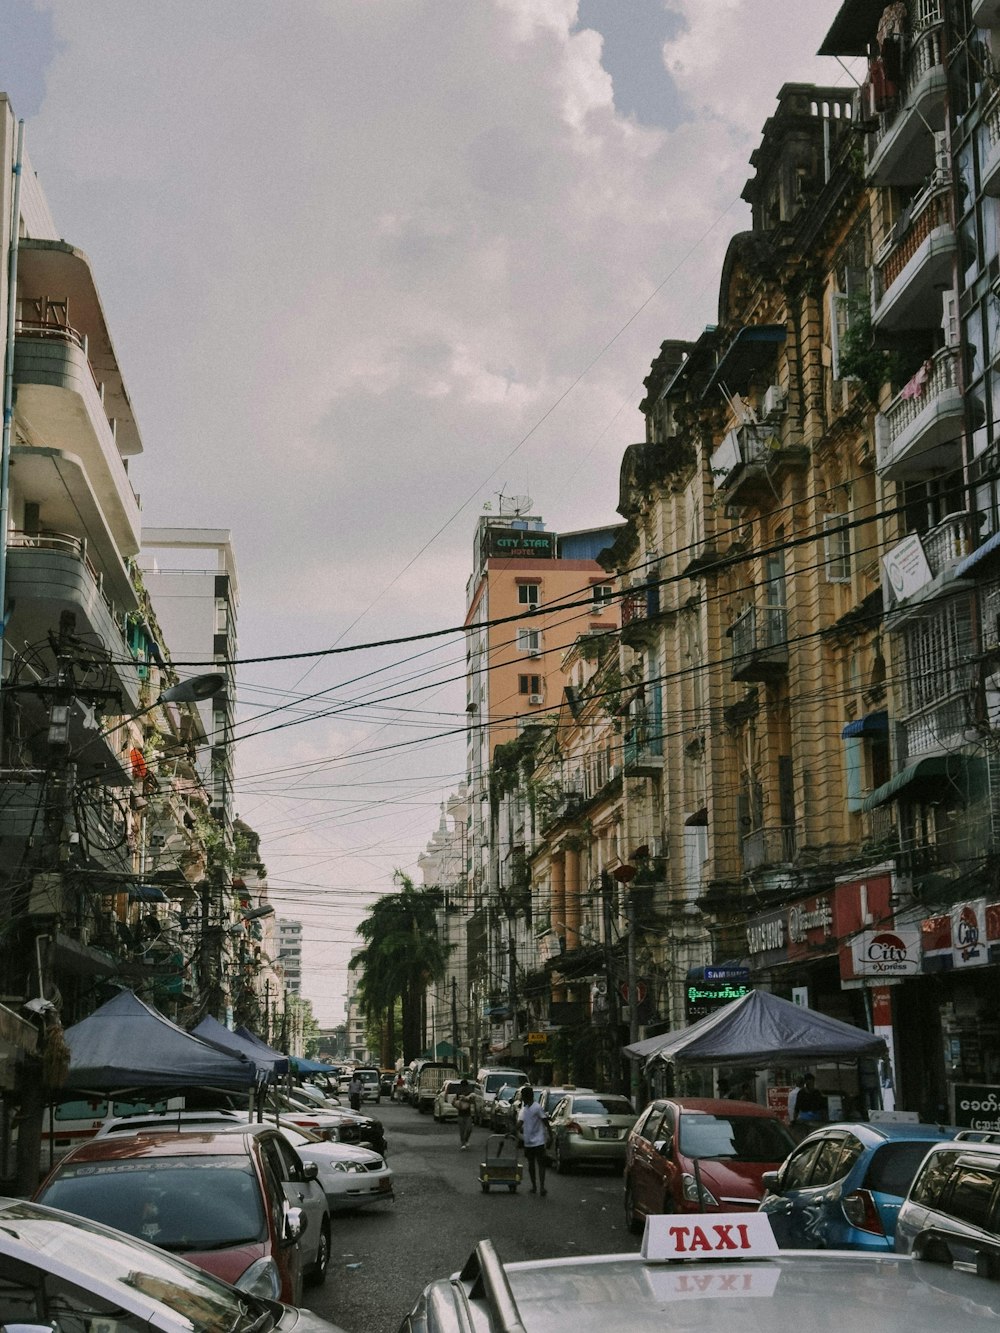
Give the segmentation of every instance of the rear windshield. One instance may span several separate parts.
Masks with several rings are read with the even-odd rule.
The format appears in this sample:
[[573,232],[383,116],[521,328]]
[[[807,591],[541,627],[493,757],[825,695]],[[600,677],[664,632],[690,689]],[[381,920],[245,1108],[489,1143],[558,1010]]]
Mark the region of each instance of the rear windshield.
[[37,1201],[116,1228],[163,1248],[180,1251],[220,1248],[267,1239],[267,1232],[259,1183],[247,1157],[205,1157],[143,1159],[80,1164],[65,1167],[39,1197]]
[[684,1156],[703,1158],[730,1158],[753,1162],[781,1163],[795,1144],[780,1122],[764,1116],[716,1116],[699,1113],[681,1114],[679,1149]]
[[359,1070],[356,1075],[362,1083],[374,1084],[380,1082],[380,1076],[378,1072],[374,1070]]
[[906,1196],[919,1167],[932,1145],[926,1141],[913,1142],[887,1143],[876,1150],[867,1169],[864,1185],[871,1191],[902,1197]]
[[483,1081],[483,1087],[485,1091],[494,1093],[504,1086],[511,1082],[511,1076],[508,1072],[501,1074],[487,1074]]
[[572,1098],[571,1106],[573,1114],[592,1115],[634,1115],[635,1113],[629,1101],[622,1097],[587,1096]]

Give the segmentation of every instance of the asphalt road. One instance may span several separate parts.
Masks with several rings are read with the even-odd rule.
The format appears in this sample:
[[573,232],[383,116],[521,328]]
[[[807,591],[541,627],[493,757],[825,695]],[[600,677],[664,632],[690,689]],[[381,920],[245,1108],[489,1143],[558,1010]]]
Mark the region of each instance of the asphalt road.
[[438,1125],[412,1108],[383,1101],[376,1112],[385,1124],[395,1188],[395,1201],[334,1218],[332,1254],[326,1285],[306,1289],[304,1304],[349,1333],[394,1333],[428,1281],[460,1269],[480,1238],[491,1238],[504,1261],[638,1250],[638,1241],[627,1232],[623,1223],[621,1173],[589,1170],[563,1176],[547,1172],[547,1198],[529,1194],[527,1176],[516,1194],[495,1187],[484,1195],[477,1175],[488,1132],[475,1128],[469,1151],[460,1151],[455,1124]]

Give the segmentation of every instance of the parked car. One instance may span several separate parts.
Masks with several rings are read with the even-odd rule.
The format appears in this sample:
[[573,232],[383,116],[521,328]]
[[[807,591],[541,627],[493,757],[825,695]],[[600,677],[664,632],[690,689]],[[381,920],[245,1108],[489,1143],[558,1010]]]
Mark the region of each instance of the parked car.
[[355,1071],[356,1076],[360,1079],[363,1085],[362,1102],[370,1101],[379,1104],[381,1100],[381,1074],[378,1067],[358,1066]]
[[524,1095],[526,1088],[531,1087],[533,1099],[544,1107],[544,1100],[545,1088],[528,1084],[522,1083],[515,1091],[506,1108],[506,1117],[502,1132],[517,1134],[517,1118],[524,1101]]
[[420,1113],[425,1114],[432,1111],[437,1092],[445,1081],[460,1077],[460,1071],[454,1064],[447,1062],[428,1061],[421,1066],[415,1079],[412,1103]]
[[108,1136],[72,1150],[52,1171],[36,1192],[35,1200],[116,1228],[180,1255],[218,1277],[254,1294],[298,1305],[304,1273],[320,1283],[325,1279],[330,1253],[330,1226],[325,1194],[317,1182],[317,1165],[304,1163],[277,1130],[264,1124],[236,1133],[158,1132]]
[[236,1288],[180,1258],[139,1239],[81,1217],[20,1199],[0,1199],[0,1261],[5,1279],[0,1286],[0,1325],[10,1329],[18,1325],[34,1329],[89,1330],[116,1330],[120,1333],[222,1333],[256,1328],[274,1333],[343,1333],[305,1309],[296,1309]]
[[286,1125],[279,1131],[304,1161],[315,1162],[318,1172],[317,1179],[326,1196],[330,1213],[352,1211],[368,1204],[394,1201],[393,1172],[382,1155],[367,1148],[324,1140],[310,1131]]
[[565,1096],[558,1104],[549,1121],[551,1140],[549,1153],[556,1171],[562,1174],[582,1165],[601,1165],[620,1170],[624,1164],[627,1138],[637,1116],[630,1100],[621,1094],[575,1092]]
[[627,1138],[624,1173],[624,1206],[627,1226],[634,1232],[641,1231],[644,1218],[655,1214],[756,1210],[763,1195],[763,1173],[779,1167],[796,1143],[777,1115],[752,1102],[710,1099],[659,1099],[646,1106]]
[[961,1131],[952,1141],[932,1147],[921,1164],[898,1214],[895,1237],[896,1251],[943,1263],[958,1262],[976,1265],[977,1270],[995,1278],[1000,1277],[1000,1134],[986,1131]]
[[435,1097],[433,1105],[433,1117],[436,1122],[441,1123],[446,1120],[457,1120],[458,1116],[457,1110],[454,1104],[454,1098],[461,1085],[461,1079],[449,1079],[442,1084]]
[[496,1133],[508,1133],[513,1132],[515,1118],[511,1114],[513,1101],[523,1084],[507,1083],[497,1090],[490,1107],[489,1120],[490,1128]]
[[789,1156],[778,1170],[763,1173],[765,1193],[759,1209],[770,1216],[774,1233],[781,1247],[892,1250],[899,1208],[931,1144],[951,1137],[948,1131],[931,1125],[843,1122],[812,1132]]
[[477,1125],[487,1126],[491,1125],[492,1103],[499,1089],[508,1083],[516,1087],[526,1082],[524,1072],[514,1068],[496,1068],[485,1066],[480,1068],[476,1076],[473,1098],[472,1120]]
[[382,1097],[392,1098],[393,1089],[396,1078],[396,1069],[384,1069],[379,1070],[380,1076],[380,1091]]
[[543,1109],[550,1116],[564,1096],[573,1093],[594,1093],[596,1089],[570,1084],[547,1086],[540,1090],[540,1095],[538,1099]]

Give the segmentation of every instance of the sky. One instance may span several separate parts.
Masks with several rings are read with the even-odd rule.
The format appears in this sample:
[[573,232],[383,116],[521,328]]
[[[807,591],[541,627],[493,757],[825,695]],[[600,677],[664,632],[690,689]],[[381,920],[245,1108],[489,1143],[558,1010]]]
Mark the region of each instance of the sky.
[[[236,811],[259,832],[277,911],[304,923],[304,991],[323,1025],[342,1021],[357,922],[399,868],[411,874],[465,765],[462,637],[377,649],[356,646],[462,624],[476,519],[501,494],[530,495],[552,531],[614,523],[621,452],[643,436],[642,382],[664,338],[693,338],[716,319],[720,267],[731,235],[750,224],[741,196],[753,150],[783,82],[853,83],[840,63],[814,55],[840,4],[833,0],[358,0],[4,0],[0,8],[0,84],[25,122],[25,143],[62,235],[89,254],[145,446],[130,467],[147,525],[231,528],[240,580]],[[244,660],[333,649],[353,651],[263,664]]]

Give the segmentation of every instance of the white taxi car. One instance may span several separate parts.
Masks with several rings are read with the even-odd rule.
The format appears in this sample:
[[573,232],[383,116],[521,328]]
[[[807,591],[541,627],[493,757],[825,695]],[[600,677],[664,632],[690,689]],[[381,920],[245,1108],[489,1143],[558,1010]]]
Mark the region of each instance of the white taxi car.
[[625,1329],[633,1333],[731,1333],[735,1330],[767,1330],[771,1333],[838,1332],[855,1327],[885,1333],[981,1333],[1000,1327],[1000,1283],[982,1277],[903,1256],[833,1251],[779,1251],[766,1215],[743,1212],[735,1214],[661,1215],[648,1218],[641,1254],[566,1258],[502,1264],[491,1242],[481,1241],[461,1272],[428,1285],[402,1326],[401,1333],[485,1333],[489,1330],[521,1330],[525,1333],[607,1333],[607,1329]]

